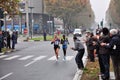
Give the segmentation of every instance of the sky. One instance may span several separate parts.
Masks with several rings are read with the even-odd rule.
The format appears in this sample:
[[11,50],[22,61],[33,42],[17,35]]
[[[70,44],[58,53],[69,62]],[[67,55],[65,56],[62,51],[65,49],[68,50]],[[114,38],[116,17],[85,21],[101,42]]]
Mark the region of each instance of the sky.
[[109,6],[110,0],[90,0],[92,8],[94,12],[96,19],[95,17],[95,21],[99,23],[101,21],[102,21],[103,18],[105,21],[105,16],[106,10],[107,10]]

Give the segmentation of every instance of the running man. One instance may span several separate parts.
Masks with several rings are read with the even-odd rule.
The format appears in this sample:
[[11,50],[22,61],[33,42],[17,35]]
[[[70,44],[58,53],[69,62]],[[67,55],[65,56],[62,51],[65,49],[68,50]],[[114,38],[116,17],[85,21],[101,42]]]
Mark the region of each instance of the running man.
[[63,60],[66,60],[66,55],[67,45],[69,44],[68,40],[69,39],[65,37],[67,36],[63,35],[63,39],[62,37],[61,41],[63,52],[64,55]]

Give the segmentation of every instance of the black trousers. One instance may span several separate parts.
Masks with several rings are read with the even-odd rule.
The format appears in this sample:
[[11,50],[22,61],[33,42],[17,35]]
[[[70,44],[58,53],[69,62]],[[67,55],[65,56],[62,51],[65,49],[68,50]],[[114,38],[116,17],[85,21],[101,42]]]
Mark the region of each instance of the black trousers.
[[86,50],[82,49],[80,50],[79,50],[75,58],[76,63],[79,69],[83,69],[84,67],[84,65],[82,59],[85,51]]
[[94,50],[89,50],[90,54],[89,52],[90,61],[93,62],[95,61]]
[[99,59],[100,70],[101,74],[103,74],[105,78],[109,78],[110,76],[109,70],[110,66],[110,55],[108,54],[100,54],[98,55]]
[[114,69],[115,77],[116,79],[114,80],[120,80],[120,54],[118,52],[118,55],[111,55],[113,65]]

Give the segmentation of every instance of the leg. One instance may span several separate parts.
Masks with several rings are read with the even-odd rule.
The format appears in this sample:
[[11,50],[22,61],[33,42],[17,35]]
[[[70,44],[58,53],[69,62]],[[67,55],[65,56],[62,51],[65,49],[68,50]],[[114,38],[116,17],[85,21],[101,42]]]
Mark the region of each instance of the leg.
[[81,50],[81,52],[80,50],[76,56],[75,61],[76,59],[76,63],[79,69],[83,69],[84,68],[84,64],[83,63],[82,58],[84,54],[84,50]]
[[15,49],[15,43],[16,42],[12,41],[12,49]]
[[66,48],[63,48],[64,58],[65,61],[66,59]]
[[110,64],[109,66],[110,61],[110,57],[109,54],[102,54],[102,61],[105,69],[104,76],[105,79],[109,79],[110,75],[109,72],[109,68]]
[[0,54],[2,51],[0,46],[0,48]]
[[90,61],[92,62],[96,61],[94,59],[94,50],[90,50]]
[[101,54],[98,54],[98,58],[100,70],[101,76],[103,76],[101,75],[105,73],[105,69],[102,61]]

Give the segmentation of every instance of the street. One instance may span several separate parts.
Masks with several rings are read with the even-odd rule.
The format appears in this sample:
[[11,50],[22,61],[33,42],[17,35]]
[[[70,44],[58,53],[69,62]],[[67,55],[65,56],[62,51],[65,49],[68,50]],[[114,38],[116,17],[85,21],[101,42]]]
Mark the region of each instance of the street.
[[[60,47],[59,55],[59,59],[56,63],[55,53],[54,55],[53,45],[50,44],[50,41],[30,42],[18,42],[18,44],[16,46],[16,51],[2,55],[0,57],[0,80],[73,80],[75,73],[77,70],[77,66],[76,66],[74,58],[75,58],[76,52],[71,50],[70,47],[73,46],[74,46],[72,39],[72,37],[69,38],[70,45],[68,45],[67,56],[67,60],[65,61],[63,61],[63,57],[62,46],[60,45],[61,49]],[[85,54],[84,59],[86,56]]]

